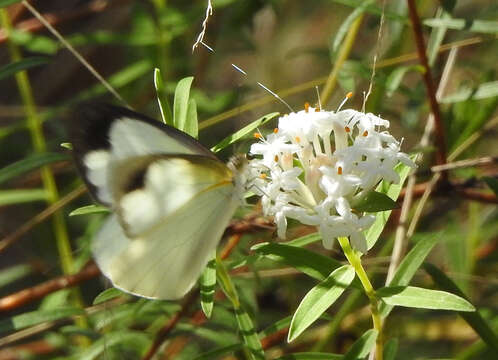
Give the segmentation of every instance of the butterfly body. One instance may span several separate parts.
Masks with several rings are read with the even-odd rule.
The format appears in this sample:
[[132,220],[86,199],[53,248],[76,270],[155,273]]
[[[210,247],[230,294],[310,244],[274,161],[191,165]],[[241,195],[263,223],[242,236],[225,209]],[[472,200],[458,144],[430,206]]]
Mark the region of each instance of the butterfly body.
[[92,251],[95,259],[103,274],[110,279],[115,287],[142,297],[164,299],[178,299],[192,288],[214,250],[236,209],[240,205],[241,189],[238,168],[224,164],[211,152],[194,139],[180,131],[127,109],[104,104],[80,106],[72,112],[69,131],[76,163],[92,195],[100,202],[110,207],[113,212],[93,240]]

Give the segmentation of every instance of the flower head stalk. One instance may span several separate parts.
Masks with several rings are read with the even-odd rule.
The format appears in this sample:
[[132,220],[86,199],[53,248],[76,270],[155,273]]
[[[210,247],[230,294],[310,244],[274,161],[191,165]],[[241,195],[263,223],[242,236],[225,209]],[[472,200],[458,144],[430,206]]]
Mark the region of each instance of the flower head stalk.
[[311,107],[306,103],[304,110],[279,117],[278,127],[266,137],[259,133],[254,135],[259,141],[251,146],[250,153],[256,157],[249,162],[249,178],[253,179],[250,185],[252,190],[262,197],[263,212],[267,215],[274,216],[278,231],[278,237],[285,238],[287,228],[287,219],[295,219],[304,224],[316,226],[322,235],[324,246],[330,250],[336,237],[349,237],[353,247],[364,253],[368,250],[363,231],[373,224],[374,219],[373,215],[357,213],[354,209],[354,204],[369,193],[381,180],[399,183],[399,176],[394,170],[395,165],[399,162],[416,167],[406,154],[400,152],[400,143],[387,131],[390,122],[368,112],[368,114],[349,109],[333,112]]

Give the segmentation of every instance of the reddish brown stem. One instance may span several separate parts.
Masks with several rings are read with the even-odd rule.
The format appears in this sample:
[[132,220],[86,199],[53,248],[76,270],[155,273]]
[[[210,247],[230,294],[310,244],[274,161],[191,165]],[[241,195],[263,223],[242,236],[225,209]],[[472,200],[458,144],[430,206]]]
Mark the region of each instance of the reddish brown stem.
[[0,299],[0,312],[9,311],[31,302],[38,300],[53,292],[66,288],[72,287],[97,276],[101,273],[100,272],[96,265],[92,263],[77,274],[62,276],[45,282],[35,286],[4,297]]
[[[414,33],[418,56],[420,62],[424,69],[423,77],[430,103],[432,113],[433,113],[435,125],[435,133],[437,148],[436,159],[437,165],[446,164],[446,145],[444,128],[438,102],[436,96],[436,88],[431,73],[430,67],[427,58],[421,23],[419,18],[414,0],[408,0],[409,13]],[[441,175],[446,179],[446,172]]]

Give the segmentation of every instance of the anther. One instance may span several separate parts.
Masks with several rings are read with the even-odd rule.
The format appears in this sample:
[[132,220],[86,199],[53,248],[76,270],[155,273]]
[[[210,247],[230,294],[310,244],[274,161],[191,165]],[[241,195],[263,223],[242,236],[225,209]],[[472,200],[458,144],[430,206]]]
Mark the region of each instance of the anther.
[[369,131],[365,130],[362,135],[365,137],[368,136],[368,132]]
[[320,107],[316,107],[315,110],[315,112],[320,112],[321,111]]
[[351,129],[347,126],[345,126],[345,129],[346,133],[350,133]]
[[296,142],[299,143],[300,143],[301,140],[300,137],[296,136],[295,139]]
[[276,162],[280,161],[279,160],[279,159],[278,155],[275,155],[274,160]]
[[264,179],[268,178],[267,177],[267,174],[263,173],[259,175],[259,178]]
[[276,133],[274,134],[278,133],[279,129],[278,128],[274,128],[273,131],[273,133]]
[[253,137],[257,139],[262,139],[263,136],[259,133],[255,133],[254,132]]
[[307,102],[305,102],[304,107],[305,112],[308,113],[309,111],[310,104]]
[[342,175],[343,170],[341,166],[340,165],[337,169],[337,173],[338,175]]
[[346,94],[346,98],[350,99],[353,95],[353,94],[354,93],[350,92]]

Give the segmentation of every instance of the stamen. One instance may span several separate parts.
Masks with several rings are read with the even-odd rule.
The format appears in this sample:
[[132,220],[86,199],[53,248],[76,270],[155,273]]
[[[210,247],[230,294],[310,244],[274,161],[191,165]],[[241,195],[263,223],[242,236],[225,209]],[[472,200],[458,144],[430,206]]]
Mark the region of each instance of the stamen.
[[273,133],[277,134],[279,130],[278,128],[274,128],[273,131]]
[[279,159],[278,155],[275,155],[274,160],[276,162],[280,161],[279,160]]
[[261,139],[264,137],[259,133],[255,133],[254,132],[253,137],[257,139]]
[[365,130],[362,135],[365,137],[368,136],[368,132],[369,131]]
[[315,88],[317,95],[318,102],[318,106],[319,107],[315,108],[315,112],[317,112],[321,111],[322,107],[318,86],[315,86]]
[[345,126],[345,131],[348,133],[352,132],[351,131],[351,129],[347,126]]
[[337,174],[340,175],[342,175],[343,171],[342,167],[340,165],[337,170]]
[[301,140],[300,137],[296,136],[295,139],[296,142],[299,143],[300,143]]
[[305,112],[308,113],[309,111],[310,104],[307,102],[305,102],[304,107]]
[[315,110],[315,112],[320,112],[321,110],[321,108],[320,107],[316,107]]
[[259,175],[259,178],[263,179],[263,180],[267,178],[267,174],[265,173],[263,173]]
[[350,92],[348,94],[347,92],[345,99],[342,101],[337,110],[338,113],[340,110],[347,101],[349,99],[354,95],[352,94],[354,93]]

